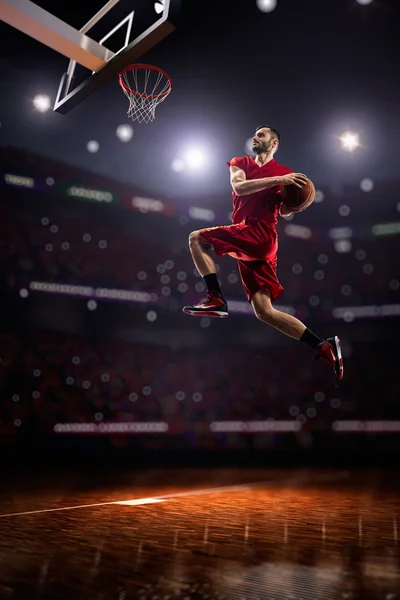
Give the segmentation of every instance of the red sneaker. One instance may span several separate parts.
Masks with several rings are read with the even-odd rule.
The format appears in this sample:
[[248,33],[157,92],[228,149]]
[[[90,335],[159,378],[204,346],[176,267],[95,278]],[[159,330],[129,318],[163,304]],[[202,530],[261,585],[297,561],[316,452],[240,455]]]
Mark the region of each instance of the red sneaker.
[[323,360],[329,364],[334,370],[336,376],[338,380],[342,380],[344,371],[343,366],[343,362],[340,339],[336,336],[332,338],[328,338],[322,342],[317,346],[316,353],[313,360]]
[[196,305],[192,306],[185,306],[182,311],[190,315],[204,317],[209,317],[224,318],[229,316],[228,309],[226,301],[221,294],[213,291],[207,291],[207,297]]

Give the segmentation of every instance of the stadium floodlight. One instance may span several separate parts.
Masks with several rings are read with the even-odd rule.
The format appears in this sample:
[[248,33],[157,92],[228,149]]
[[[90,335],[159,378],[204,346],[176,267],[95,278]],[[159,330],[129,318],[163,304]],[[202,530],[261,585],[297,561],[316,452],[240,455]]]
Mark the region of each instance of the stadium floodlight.
[[129,142],[132,138],[134,133],[132,126],[128,124],[123,124],[118,126],[116,130],[116,134],[118,138],[121,142],[125,143]]
[[365,178],[361,180],[360,185],[361,190],[365,192],[369,192],[373,190],[374,186],[374,183],[372,179],[368,178]]
[[91,153],[96,153],[99,149],[99,143],[95,140],[90,140],[87,144],[87,150]]
[[341,146],[342,144],[342,149],[349,152],[352,152],[357,149],[360,145],[359,138],[358,134],[357,134],[350,132],[345,132],[340,136]]
[[33,99],[33,103],[34,107],[38,112],[42,112],[42,113],[46,112],[50,109],[51,105],[51,101],[49,96],[41,94],[37,94]]
[[257,0],[257,6],[260,11],[263,12],[268,13],[266,12],[271,12],[276,8],[277,4],[277,0]]
[[191,148],[187,150],[185,157],[185,162],[189,168],[195,170],[203,168],[205,164],[206,160],[205,153],[202,149],[198,148]]

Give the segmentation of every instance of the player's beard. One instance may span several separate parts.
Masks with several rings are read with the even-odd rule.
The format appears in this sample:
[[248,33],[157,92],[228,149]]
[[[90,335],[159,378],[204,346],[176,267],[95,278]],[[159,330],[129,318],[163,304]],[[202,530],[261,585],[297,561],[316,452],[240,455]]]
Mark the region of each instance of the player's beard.
[[267,153],[270,151],[272,143],[271,141],[267,142],[263,141],[258,143],[253,144],[253,152],[258,155]]

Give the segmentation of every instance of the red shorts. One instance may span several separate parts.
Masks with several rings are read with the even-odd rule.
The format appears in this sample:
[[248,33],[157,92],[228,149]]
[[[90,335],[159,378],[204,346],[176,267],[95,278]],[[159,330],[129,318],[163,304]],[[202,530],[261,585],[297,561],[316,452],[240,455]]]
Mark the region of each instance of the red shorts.
[[245,291],[249,301],[256,292],[263,288],[269,291],[272,301],[276,300],[284,290],[276,276],[278,240],[278,236],[274,227],[264,221],[248,216],[244,221],[236,225],[213,227],[200,230],[201,239],[205,242],[211,244],[218,257],[227,254],[238,260],[239,271]]

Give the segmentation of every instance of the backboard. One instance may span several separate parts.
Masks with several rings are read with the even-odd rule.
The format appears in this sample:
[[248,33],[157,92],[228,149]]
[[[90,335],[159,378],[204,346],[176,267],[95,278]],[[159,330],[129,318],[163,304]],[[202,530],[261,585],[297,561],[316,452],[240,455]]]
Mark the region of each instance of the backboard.
[[55,112],[66,114],[73,108],[130,64],[136,61],[173,31],[177,26],[182,0],[108,0],[92,18],[78,30],[29,0],[0,0],[0,19],[41,42],[70,59],[69,63],[61,79],[54,107]]

